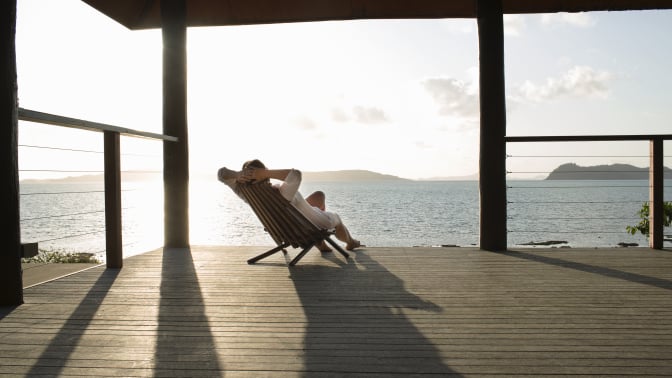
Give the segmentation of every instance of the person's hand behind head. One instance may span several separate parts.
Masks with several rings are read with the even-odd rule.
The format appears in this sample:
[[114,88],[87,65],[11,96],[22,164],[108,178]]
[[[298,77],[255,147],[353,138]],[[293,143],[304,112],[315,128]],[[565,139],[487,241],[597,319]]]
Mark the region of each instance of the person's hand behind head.
[[246,183],[253,183],[264,179],[263,173],[264,169],[255,167],[249,166],[242,170],[239,178],[239,182]]
[[250,183],[258,181],[264,178],[261,174],[264,169],[265,169],[265,165],[258,159],[246,161],[243,165],[239,179],[239,182],[246,183]]

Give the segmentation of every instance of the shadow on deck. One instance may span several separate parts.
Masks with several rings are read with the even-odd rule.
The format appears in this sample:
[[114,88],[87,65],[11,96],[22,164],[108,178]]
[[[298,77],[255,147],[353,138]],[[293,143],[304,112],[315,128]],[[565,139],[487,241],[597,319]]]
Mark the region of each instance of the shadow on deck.
[[553,375],[557,374],[672,375],[672,252],[643,249],[539,249],[492,253],[466,248],[364,248],[347,261],[336,255],[311,252],[295,268],[287,269],[280,256],[249,267],[244,261],[264,248],[238,247],[194,247],[190,249],[157,250],[126,259],[122,271],[94,268],[25,290],[26,305],[0,309],[0,374],[31,375],[142,376],[284,376],[288,377],[426,375]]

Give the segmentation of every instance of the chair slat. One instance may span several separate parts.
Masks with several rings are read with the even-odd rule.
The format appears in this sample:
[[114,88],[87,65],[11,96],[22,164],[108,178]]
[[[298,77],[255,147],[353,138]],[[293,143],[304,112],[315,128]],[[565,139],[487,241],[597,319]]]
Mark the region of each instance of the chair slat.
[[278,228],[272,218],[268,213],[262,203],[257,194],[253,189],[253,185],[241,185],[239,189],[242,195],[250,206],[267,231],[276,243],[280,244],[284,241]]
[[304,249],[289,265],[294,265],[308,250],[322,240],[328,240],[344,257],[348,257],[347,253],[330,239],[334,230],[323,230],[313,224],[291,204],[291,202],[284,198],[281,193],[267,182],[241,184],[238,189],[240,194],[250,206],[266,230],[277,244],[278,246],[263,254],[248,260],[248,263],[253,263],[291,245],[294,249],[300,247]]
[[278,190],[268,185],[268,183],[263,182],[253,184],[241,185],[241,192],[257,216],[265,227],[276,243],[286,242],[295,247],[305,247],[321,238],[323,234],[320,229],[315,226],[293,207],[290,202],[281,195]]
[[291,233],[286,223],[290,221],[287,215],[289,209],[283,208],[283,204],[286,200],[283,198],[273,197],[271,192],[268,191],[273,189],[269,186],[264,187],[259,187],[255,194],[259,200],[263,211],[268,217],[278,238],[295,246],[297,245],[297,237]]
[[265,188],[260,194],[262,199],[265,203],[271,213],[272,217],[278,221],[278,226],[286,237],[285,241],[292,243],[294,245],[305,246],[315,240],[315,232],[320,231],[301,214],[276,190],[272,188]]

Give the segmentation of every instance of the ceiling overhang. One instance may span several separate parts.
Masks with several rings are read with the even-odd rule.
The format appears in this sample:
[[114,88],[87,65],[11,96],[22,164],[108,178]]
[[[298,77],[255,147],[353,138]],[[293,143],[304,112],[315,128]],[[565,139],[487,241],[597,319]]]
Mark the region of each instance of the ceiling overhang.
[[[476,0],[186,0],[186,26],[214,26],[326,21],[372,19],[425,19],[448,18],[476,18]],[[503,0],[503,10],[505,14],[549,13],[565,12],[643,10],[658,9],[672,9],[672,0]],[[86,3],[123,25],[132,30],[161,28],[160,0],[82,0]]]

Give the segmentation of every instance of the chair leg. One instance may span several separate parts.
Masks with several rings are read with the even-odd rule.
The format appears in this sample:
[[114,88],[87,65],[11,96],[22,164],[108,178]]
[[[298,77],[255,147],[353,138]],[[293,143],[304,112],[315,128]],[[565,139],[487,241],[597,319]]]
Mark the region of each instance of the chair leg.
[[331,237],[327,237],[323,240],[325,240],[335,248],[339,253],[343,255],[346,259],[349,258],[349,254],[337,243],[330,238]]
[[248,260],[247,261],[248,264],[253,264],[258,261],[278,252],[289,246],[289,244],[285,243],[280,245],[279,245],[272,249],[259,255]]
[[300,259],[304,257],[304,255],[317,243],[312,243],[301,251],[290,263],[289,265],[292,266],[296,265]]

